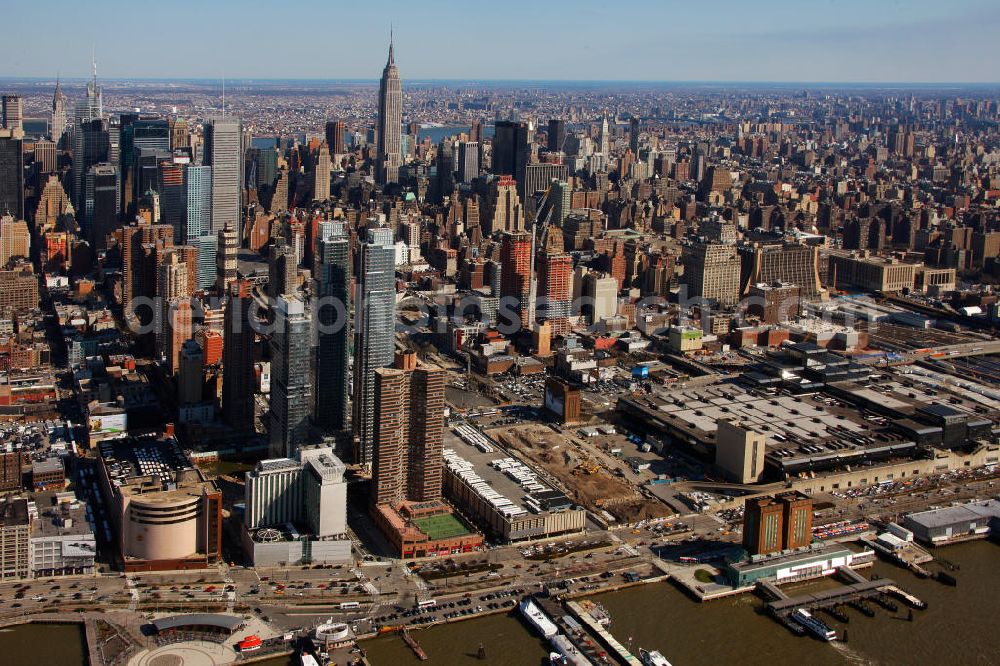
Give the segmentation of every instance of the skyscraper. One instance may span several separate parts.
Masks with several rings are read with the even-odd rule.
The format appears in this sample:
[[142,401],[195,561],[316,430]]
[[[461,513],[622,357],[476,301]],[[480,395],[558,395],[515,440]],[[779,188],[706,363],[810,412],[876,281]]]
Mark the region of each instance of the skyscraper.
[[629,138],[630,144],[630,149],[634,155],[638,155],[639,126],[640,122],[638,116],[632,116],[630,120],[630,134]]
[[282,295],[291,295],[297,292],[298,265],[294,246],[289,246],[283,237],[277,237],[269,249],[268,260],[268,283],[267,294],[270,299],[275,299]]
[[23,101],[20,96],[11,94],[2,95],[2,105],[3,127],[6,129],[11,130],[16,134],[23,137]]
[[523,232],[504,233],[501,248],[501,311],[505,310],[518,314],[520,326],[530,325],[528,314],[530,297],[531,269],[531,235]]
[[605,156],[608,156],[610,147],[609,126],[607,113],[605,112],[602,116],[602,120],[598,140],[599,148],[598,152]]
[[402,95],[399,73],[394,61],[394,46],[391,39],[388,60],[383,72],[379,88],[376,142],[377,157],[376,166],[376,181],[381,184],[398,182],[399,168],[402,163],[401,151]]
[[469,183],[474,179],[479,176],[480,168],[480,157],[479,142],[460,142],[458,154],[458,177],[460,182],[465,183]]
[[216,280],[216,269],[217,235],[211,232],[211,167],[188,164],[183,172],[185,204],[183,226],[183,242],[198,247],[198,273],[197,288],[202,289],[210,289]]
[[217,232],[216,259],[216,289],[221,293],[226,293],[229,285],[237,278],[237,255],[239,244],[237,233],[232,226],[228,225]]
[[394,368],[381,368],[376,371],[376,430],[372,469],[372,500],[374,504],[390,504],[401,501],[428,502],[440,499],[442,486],[442,441],[444,417],[444,397],[445,373],[441,368],[424,366],[417,367],[414,354],[400,354]]
[[566,138],[566,124],[564,119],[550,119],[548,125],[547,147],[550,152],[563,152],[564,145]]
[[344,137],[345,129],[345,124],[341,121],[328,121],[325,128],[326,142],[331,155],[341,155],[345,153]]
[[356,441],[355,462],[365,466],[371,466],[375,419],[375,370],[392,364],[394,351],[395,271],[395,252],[392,229],[385,227],[369,229],[367,240],[361,250],[361,260],[355,304],[355,318],[353,428]]
[[85,137],[84,126],[89,124],[94,120],[103,120],[103,111],[102,94],[97,82],[96,60],[93,64],[93,72],[92,79],[88,84],[85,98],[76,104],[74,112],[73,157],[73,201],[78,209],[82,208],[82,202],[85,176],[90,165],[86,163],[85,154]]
[[226,227],[239,228],[241,217],[242,134],[240,120],[235,117],[224,117],[210,119],[204,126],[204,165],[212,167],[212,187],[211,232],[217,233]]
[[455,186],[455,181],[454,174],[455,166],[454,151],[452,141],[445,139],[439,143],[437,154],[436,175],[438,196],[440,201],[445,201],[451,196]]
[[484,233],[490,234],[498,232],[520,232],[525,230],[525,219],[523,210],[515,181],[508,176],[503,176],[490,182],[488,202],[488,208],[484,228]]
[[349,317],[350,299],[350,243],[343,224],[330,224],[329,233],[317,242],[315,295],[319,298],[317,311],[318,335],[315,369],[313,420],[316,425],[331,433],[342,433],[347,431],[349,424],[348,404],[349,400],[350,335]]
[[59,79],[57,78],[52,104],[52,115],[50,127],[50,139],[59,147],[62,145],[67,123],[66,98],[62,92]]
[[13,130],[0,129],[0,216],[7,212],[19,219],[24,219],[24,174],[23,139],[14,136]]
[[313,198],[318,201],[325,201],[330,198],[331,190],[331,159],[329,150],[326,143],[320,145],[314,169]]
[[275,326],[271,339],[271,378],[269,419],[271,456],[292,457],[307,441],[312,389],[311,385],[310,358],[311,317],[301,300],[293,296],[278,296],[274,304]]
[[118,176],[116,168],[108,163],[99,163],[90,167],[87,174],[85,189],[85,214],[89,235],[88,239],[95,251],[107,248],[107,238],[119,225],[119,207]]
[[496,121],[495,126],[495,131],[492,143],[493,148],[492,157],[492,172],[497,175],[507,175],[518,179],[522,178],[530,158],[531,146],[530,129],[527,123],[516,121]]
[[227,293],[228,297],[225,309],[224,322],[222,413],[223,419],[231,426],[239,431],[252,433],[254,429],[254,342],[255,332],[251,326],[251,310],[253,306],[252,285],[248,280],[239,280],[230,284]]

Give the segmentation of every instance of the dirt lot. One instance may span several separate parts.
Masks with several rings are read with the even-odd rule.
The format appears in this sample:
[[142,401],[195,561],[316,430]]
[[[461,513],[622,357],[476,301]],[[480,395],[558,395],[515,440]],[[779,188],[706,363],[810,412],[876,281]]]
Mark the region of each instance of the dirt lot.
[[596,512],[604,510],[616,517],[619,521],[629,523],[644,519],[668,516],[672,514],[669,508],[657,500],[647,499],[626,483],[611,475],[572,442],[544,425],[527,424],[518,426],[492,430],[488,433],[509,449],[558,480],[569,492],[570,498]]

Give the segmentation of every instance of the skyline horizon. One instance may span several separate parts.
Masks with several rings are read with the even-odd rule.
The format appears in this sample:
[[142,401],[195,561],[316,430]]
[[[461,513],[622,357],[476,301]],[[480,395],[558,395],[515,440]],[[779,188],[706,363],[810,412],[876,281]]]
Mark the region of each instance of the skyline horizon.
[[[403,82],[415,85],[431,83],[488,84],[520,83],[589,84],[638,84],[659,86],[704,84],[729,86],[744,85],[808,86],[825,87],[840,86],[875,87],[882,86],[905,87],[910,86],[919,88],[932,87],[981,88],[1000,87],[1000,79],[992,81],[900,80],[866,80],[856,79],[832,80],[811,79],[632,79],[566,78],[411,77],[402,77]],[[338,84],[379,84],[379,77],[281,77],[247,76],[231,77],[197,76],[104,76],[97,76],[99,82],[127,83],[132,82],[189,82],[225,84],[274,83],[300,82]],[[11,82],[50,83],[54,85],[57,80],[63,84],[69,83],[84,84],[91,80],[93,76],[0,75],[0,83]]]
[[[986,0],[956,0],[948,6],[928,0],[886,3],[846,0],[834,6],[811,6],[789,0],[767,0],[749,8],[733,0],[719,0],[709,11],[693,5],[635,0],[625,8],[584,0],[568,6],[559,2],[541,6],[521,0],[511,0],[501,7],[456,6],[446,0],[426,0],[417,10],[397,0],[377,0],[362,7],[333,5],[303,0],[276,25],[267,21],[275,8],[255,0],[196,3],[185,0],[132,13],[102,0],[96,0],[70,21],[56,7],[13,6],[7,19],[14,25],[45,25],[48,37],[59,49],[37,49],[35,30],[13,31],[7,44],[7,68],[24,76],[50,77],[61,71],[89,74],[92,53],[109,79],[151,78],[200,78],[209,71],[215,79],[231,72],[255,71],[255,76],[238,78],[280,79],[293,70],[303,80],[325,80],[327,72],[338,71],[343,79],[369,80],[381,70],[393,25],[400,75],[405,80],[678,81],[918,83],[931,82],[996,83],[997,74],[991,64],[1000,58],[1000,44],[994,35],[1000,24],[1000,5]],[[145,57],[132,57],[134,35],[156,38],[155,25],[168,26],[186,15],[185,30]],[[295,17],[304,17],[310,29],[302,32]]]

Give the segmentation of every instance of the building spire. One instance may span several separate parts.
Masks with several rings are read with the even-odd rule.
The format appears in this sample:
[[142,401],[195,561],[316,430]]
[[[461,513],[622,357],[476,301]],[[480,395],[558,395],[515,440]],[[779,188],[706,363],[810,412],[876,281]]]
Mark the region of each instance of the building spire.
[[388,60],[388,64],[394,64],[394,47],[393,30],[393,26],[390,22],[390,42]]

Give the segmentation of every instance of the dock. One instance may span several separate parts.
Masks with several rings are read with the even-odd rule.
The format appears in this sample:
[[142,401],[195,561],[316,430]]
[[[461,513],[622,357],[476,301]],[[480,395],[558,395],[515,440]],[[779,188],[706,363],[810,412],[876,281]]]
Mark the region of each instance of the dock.
[[593,633],[597,635],[603,645],[607,647],[620,662],[632,666],[642,666],[641,661],[619,642],[579,603],[575,601],[567,601],[566,606],[571,613]]
[[411,636],[408,630],[404,628],[401,632],[402,638],[407,645],[422,662],[428,659],[426,654],[415,639]]

